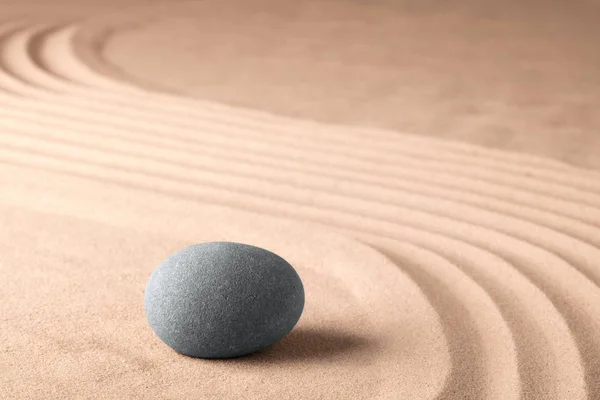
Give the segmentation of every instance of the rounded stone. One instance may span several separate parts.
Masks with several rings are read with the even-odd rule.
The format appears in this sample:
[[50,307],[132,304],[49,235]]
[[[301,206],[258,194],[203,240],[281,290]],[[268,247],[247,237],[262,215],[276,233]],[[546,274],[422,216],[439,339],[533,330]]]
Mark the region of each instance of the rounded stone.
[[298,322],[304,307],[304,289],[301,279],[293,267],[281,257],[264,249],[240,243],[226,242],[208,242],[187,247],[165,259],[151,274],[145,290],[144,303],[149,324],[159,338],[177,352],[191,357],[210,358],[228,358],[241,356],[265,349],[283,338]]

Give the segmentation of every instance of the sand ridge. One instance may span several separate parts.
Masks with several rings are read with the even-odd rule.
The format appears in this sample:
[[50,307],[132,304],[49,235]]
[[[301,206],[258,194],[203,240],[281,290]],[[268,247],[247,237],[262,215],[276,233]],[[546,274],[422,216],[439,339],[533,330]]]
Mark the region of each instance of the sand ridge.
[[[93,52],[83,51],[80,55],[106,73],[123,80],[132,80],[147,87],[309,119],[359,126],[374,126],[527,153],[549,156],[582,166],[597,168],[598,137],[592,133],[600,127],[596,112],[599,96],[598,66],[600,62],[596,44],[600,37],[597,22],[600,7],[592,2],[580,1],[479,2],[460,0],[447,3],[404,0],[396,1],[350,2],[342,0],[286,2],[266,0],[208,1],[137,7],[136,12],[122,13],[109,32],[104,32],[101,57],[93,57]],[[139,51],[137,58],[129,55]]]
[[[596,333],[600,322],[600,274],[593,261],[600,258],[600,185],[597,172],[582,170],[557,161],[382,130],[318,123],[158,92],[106,77],[78,57],[76,36],[86,23],[22,18],[1,24],[0,81],[0,155],[2,239],[0,270],[11,279],[1,290],[2,347],[0,382],[10,397],[146,398],[149,392],[155,398],[250,398],[591,399],[600,395],[600,338]],[[307,312],[294,335],[265,354],[231,363],[213,363],[177,356],[161,345],[146,325],[141,305],[144,281],[161,259],[184,245],[207,240],[238,240],[266,247],[281,254],[299,269],[307,290]]]

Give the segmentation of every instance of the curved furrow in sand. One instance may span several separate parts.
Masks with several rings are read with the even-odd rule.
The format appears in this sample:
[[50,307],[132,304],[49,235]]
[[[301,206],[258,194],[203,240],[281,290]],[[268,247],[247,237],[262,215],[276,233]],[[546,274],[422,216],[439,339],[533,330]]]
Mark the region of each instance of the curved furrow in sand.
[[[505,160],[494,160],[490,155],[499,153],[490,151],[482,156],[476,157],[471,160],[467,154],[455,154],[452,148],[444,152],[432,145],[435,141],[425,141],[406,136],[411,145],[401,143],[402,138],[391,143],[374,143],[373,139],[360,140],[355,143],[355,138],[344,133],[336,135],[336,132],[329,132],[322,140],[328,145],[335,146],[337,152],[345,148],[353,152],[354,157],[359,155],[361,150],[365,150],[366,160],[386,161],[392,165],[399,161],[396,157],[403,156],[418,157],[419,161],[429,161],[435,164],[439,161],[447,161],[456,164],[469,166],[473,164],[492,169],[504,169],[508,168],[508,172],[531,175],[538,178],[542,177],[563,184],[572,184],[574,180],[585,188],[593,190],[600,194],[600,183],[598,183],[598,175],[594,174],[588,179],[579,181],[579,177],[573,178],[560,168],[556,168],[549,171],[542,167],[530,167],[517,164],[514,155],[509,163]],[[60,54],[66,57],[70,54],[64,49],[68,49],[72,36],[76,31],[76,27],[69,26],[63,30],[57,29],[49,31],[50,35],[42,40],[39,35],[43,36],[48,33],[43,30],[40,34],[33,31],[23,33],[24,37],[28,35],[37,38],[35,48],[28,51],[40,54],[42,48],[52,52],[45,56],[41,55],[27,60],[30,62],[36,59],[44,59],[43,63],[37,65],[51,72],[52,60],[57,58],[48,56],[52,54]],[[292,137],[286,142],[296,146],[300,144],[312,145],[310,141],[303,142],[298,140],[298,133]],[[273,135],[267,132],[258,137],[262,140],[273,140]],[[231,124],[237,115],[226,115],[227,123]],[[313,131],[308,129],[299,129],[299,134]],[[80,86],[72,77],[75,90]],[[319,146],[311,148],[314,152],[323,148]],[[27,70],[35,69],[36,65],[30,65]],[[19,37],[20,45],[27,45]],[[337,136],[337,140],[332,141],[332,136]],[[142,95],[141,101],[148,96]],[[59,69],[65,70],[64,64]],[[48,46],[40,46],[41,42]],[[309,140],[315,138],[308,136]],[[416,145],[421,141],[421,146]],[[277,139],[283,138],[277,135]],[[396,146],[394,142],[400,142]],[[58,38],[52,37],[57,34]],[[264,124],[263,120],[258,122]],[[208,117],[204,113],[203,117]],[[64,71],[61,76],[65,75]],[[66,58],[70,61],[74,60]]]
[[[372,163],[368,166],[360,165],[350,171],[348,166],[354,157],[330,157],[326,160],[306,156],[305,152],[283,146],[269,146],[253,141],[232,141],[228,139],[229,133],[225,124],[204,126],[198,122],[195,129],[188,129],[183,132],[190,132],[186,136],[173,134],[172,128],[165,123],[153,123],[118,115],[114,110],[110,113],[96,115],[86,107],[79,109],[77,104],[56,104],[56,100],[32,104],[25,100],[23,107],[30,113],[42,112],[48,109],[64,118],[79,121],[87,121],[99,124],[121,127],[134,135],[144,132],[148,135],[137,135],[136,140],[148,140],[143,136],[155,136],[162,142],[161,147],[172,142],[189,148],[191,144],[203,148],[226,148],[230,152],[236,151],[245,157],[252,149],[264,158],[277,154],[285,154],[278,163],[313,164],[331,168],[332,165],[338,168],[334,170],[352,176],[366,176],[377,182],[384,175],[380,168]],[[583,206],[571,210],[582,215],[585,222],[597,223],[597,212],[594,208],[600,201],[596,196],[580,190],[572,190],[563,186],[551,186],[528,177],[519,188],[530,190],[534,186],[545,189],[533,192],[549,193],[555,197],[574,200]],[[448,167],[447,163],[443,169],[427,169],[420,173],[419,179],[423,179],[423,173],[429,173],[425,179],[444,185],[446,180],[452,184],[463,180],[467,183],[460,189],[471,192],[481,186],[492,189],[504,187],[487,183],[492,179],[469,178],[468,172],[466,180],[445,171]],[[389,172],[390,177],[404,179],[413,168],[419,171],[422,165],[414,166],[406,162],[402,166],[402,170],[395,168]],[[509,201],[523,191],[513,191],[509,197],[495,189],[495,195]],[[197,136],[199,130],[224,134],[228,137],[217,135]],[[500,183],[518,180],[504,173]],[[7,107],[21,104],[9,97]],[[531,203],[531,196],[525,196],[522,201],[526,203]],[[165,139],[165,130],[171,131]],[[547,207],[545,203],[540,203],[540,207]],[[76,116],[71,115],[76,107]],[[159,130],[156,125],[165,125]],[[561,195],[556,197],[558,189]],[[337,159],[334,164],[332,159]]]
[[[152,177],[144,186],[148,189],[173,191],[193,199],[200,199],[211,202],[219,202],[219,204],[227,204],[244,209],[249,209],[255,212],[260,212],[261,207],[269,209],[271,213],[277,214],[282,213],[288,217],[306,219],[322,222],[346,229],[360,236],[365,231],[371,231],[374,236],[381,237],[387,235],[401,237],[407,227],[383,222],[375,223],[361,217],[352,216],[338,217],[333,216],[336,212],[316,210],[312,210],[310,217],[305,211],[310,207],[282,207],[281,203],[262,199],[258,204],[250,204],[248,196],[240,204],[239,200],[240,196],[234,194],[225,199],[221,196],[214,197],[214,191],[206,187],[200,191],[197,185],[187,185],[187,188],[182,190],[182,184],[176,185],[170,179],[164,179],[161,185],[157,183],[158,178]],[[582,373],[576,357],[565,363],[565,367],[568,371],[569,380],[561,380],[571,394],[581,392],[582,388],[573,383],[579,381],[570,379]],[[106,168],[106,166],[95,166],[88,162],[84,165],[80,165],[76,168],[67,168],[79,176],[83,171],[85,177],[90,173],[98,178],[98,171]],[[40,160],[45,169],[63,165],[67,161],[35,155],[29,152],[29,160]],[[125,178],[124,184],[138,186],[142,180],[138,173],[125,171],[121,169],[118,175],[120,179]],[[563,337],[561,342],[551,342],[560,343],[563,352],[566,338]],[[104,175],[104,179],[114,174],[104,172],[99,175]],[[555,374],[551,371],[544,374],[552,376]],[[486,269],[487,265],[477,264]],[[526,364],[525,369],[533,367]],[[544,357],[538,355],[538,359],[544,359]],[[414,232],[405,235],[410,237]],[[546,386],[545,390],[553,390]],[[194,191],[197,195],[190,195]],[[352,225],[348,224],[349,220]]]
[[18,42],[21,43],[23,41],[21,40]]
[[[366,210],[373,209],[373,204],[355,198],[352,208],[335,206],[345,199],[338,195],[316,193],[307,189],[295,189],[287,185],[276,185],[259,180],[235,176],[224,179],[226,175],[205,171],[203,179],[181,179],[172,167],[167,168],[159,163],[125,157],[107,152],[78,148],[77,153],[85,152],[87,161],[97,160],[101,162],[111,160],[112,165],[123,168],[128,168],[132,171],[141,172],[150,176],[156,174],[174,181],[178,180],[193,184],[199,184],[212,185],[236,192],[251,195],[255,189],[260,189],[260,196],[300,205],[307,204],[317,204],[322,207],[328,207],[331,211],[335,210],[356,215],[367,215],[384,220],[396,221],[397,215],[408,206],[410,211],[415,213],[417,204],[406,203],[402,205],[390,206],[377,205],[376,212]],[[517,220],[513,221],[506,217],[491,215],[468,208],[463,210],[450,207],[448,211],[453,218],[465,219],[461,215],[466,215],[477,220],[491,220],[497,224],[502,223],[502,227],[516,231],[520,228],[511,228],[511,225],[522,226],[524,231],[533,228],[540,232],[540,227],[530,226]],[[62,157],[68,157],[69,151],[73,146],[45,143],[40,147],[45,149],[52,148],[62,151]],[[440,207],[440,200],[428,203],[434,203],[430,209],[424,209],[421,204],[420,209],[430,213],[444,215],[444,207],[437,210],[432,207]],[[22,137],[18,139],[12,139],[11,146],[16,142],[22,145],[36,145],[36,141]],[[276,189],[279,186],[279,192],[285,192],[286,196],[281,196]],[[179,168],[179,174],[184,174],[183,170]],[[171,173],[165,173],[166,169]],[[461,206],[453,204],[454,207]]]
[[0,92],[3,96],[7,96],[10,102],[14,96],[31,95],[35,95],[37,92],[30,86],[18,79],[10,73],[6,63],[8,63],[8,57],[4,50],[5,41],[9,40],[12,36],[21,30],[28,23],[18,20],[5,22],[0,22]]
[[[590,264],[589,260],[598,259],[596,249],[566,237],[566,240],[561,240],[560,234],[549,236],[555,240],[549,242],[554,242],[561,253],[571,260],[577,260],[576,265],[578,265],[586,275],[595,282],[598,283],[598,271]],[[418,196],[412,199],[413,201],[412,206],[425,204],[424,199],[420,198]],[[523,229],[521,233],[527,233],[531,232],[530,235],[536,236],[540,233],[538,229]],[[403,198],[404,201],[411,199],[405,195]],[[454,207],[454,203],[449,203],[450,207]],[[458,212],[459,216],[463,212],[459,210]],[[238,175],[242,175],[244,174],[238,171]],[[440,201],[436,201],[437,205],[439,205]],[[575,253],[570,249],[576,249]]]
[[[597,232],[593,227],[586,224],[586,222],[594,223],[597,219],[595,210],[579,206],[575,203],[568,203],[563,207],[566,214],[576,214],[576,218],[583,222],[574,221],[539,211],[525,203],[526,207],[515,207],[509,204],[498,202],[493,198],[488,198],[481,196],[475,201],[484,207],[489,209],[490,205],[499,204],[500,211],[537,222],[544,226],[555,227],[560,230],[563,226],[578,233],[574,235],[597,245],[598,241]],[[88,126],[82,125],[64,126],[65,135],[54,134],[54,137],[85,145],[95,146],[93,137],[79,135],[77,129],[96,134],[101,137],[103,145],[113,145],[108,151],[134,156],[155,153],[153,148],[139,143],[115,140],[105,133],[110,129],[99,126]],[[345,184],[335,180],[326,180],[319,185],[319,179],[315,179],[314,175],[304,173],[287,174],[279,178],[279,182],[293,182],[297,185],[311,187],[316,183],[318,188],[324,190],[335,187],[337,191],[341,191],[360,198],[362,193],[372,192],[374,199],[384,199],[384,204],[396,202],[396,192],[382,188],[375,188],[354,182],[349,182]],[[201,149],[190,154],[179,152],[170,152],[163,149],[164,154],[159,157],[154,156],[156,160],[166,162],[184,168],[194,167],[202,169],[204,165],[217,165],[227,158],[226,154],[218,154],[218,158],[209,156],[203,159]],[[5,115],[3,121],[7,126],[32,124],[33,130],[37,126],[63,128],[55,124],[60,120],[50,120],[42,117],[41,113],[35,112],[25,120],[13,119],[19,112],[13,111],[9,115]],[[449,196],[434,185],[430,187],[421,184],[430,191],[424,195],[432,195],[444,199]],[[454,192],[454,198],[450,200],[474,204],[469,199],[469,195],[459,192]],[[245,169],[254,167],[239,163],[234,161],[229,164],[240,165],[240,170],[224,171],[244,175]],[[533,197],[533,202],[540,204],[548,199]],[[513,197],[515,192],[508,192],[507,197]],[[269,168],[263,168],[262,171],[270,172]],[[567,247],[573,245],[567,240]],[[413,190],[416,194],[420,194],[419,190]],[[133,128],[127,131],[138,131]],[[274,179],[277,183],[277,173]],[[36,118],[36,122],[29,121]],[[420,178],[418,174],[414,179]],[[286,172],[282,170],[280,174]]]
[[[513,336],[507,326],[507,322],[487,293],[477,284],[469,278],[454,264],[442,257],[421,247],[395,241],[393,245],[395,257],[388,257],[418,285],[438,314],[445,332],[452,358],[452,370],[443,390],[436,395],[436,400],[453,399],[457,393],[463,393],[465,398],[508,399],[520,399],[521,389],[517,357]],[[506,364],[501,366],[492,361],[502,359]],[[557,374],[553,374],[554,379],[563,378]],[[556,393],[550,386],[550,392]]]
[[[26,120],[11,120],[5,117],[1,121],[4,126],[20,126],[19,138],[7,139],[7,144],[24,142],[40,149],[61,145],[73,146],[79,150],[87,148],[116,160],[129,160],[135,165],[155,165],[149,173],[156,171],[175,180],[191,170],[215,176],[211,182],[232,181],[226,178],[230,175],[250,183],[229,187],[233,190],[249,190],[253,187],[266,187],[261,193],[277,198],[277,193],[287,193],[293,200],[314,197],[317,192],[331,209],[336,209],[335,204],[344,202],[344,198],[353,199],[361,203],[360,208],[348,209],[344,211],[368,215],[367,209],[376,209],[378,213],[373,213],[383,220],[393,220],[393,216],[400,212],[399,206],[451,217],[501,231],[531,243],[535,243],[562,256],[599,286],[600,274],[593,260],[600,259],[600,251],[586,242],[598,243],[598,231],[581,223],[546,213],[541,213],[512,206],[509,213],[492,212],[470,206],[460,199],[448,200],[440,196],[433,197],[405,191],[399,193],[358,184],[342,186],[334,180],[325,180],[314,175],[298,174],[291,175],[269,169],[258,169],[246,164],[231,163],[224,168],[218,166],[220,160],[167,152],[159,157],[153,157],[154,149],[131,143],[127,145],[104,138],[98,139],[90,135],[94,131],[84,125],[76,128],[67,126],[52,130],[47,122],[30,123]],[[580,241],[559,231],[561,226],[568,226],[590,235]],[[510,216],[516,214],[526,221]],[[525,222],[532,219],[536,224]],[[336,187],[335,192],[331,191],[330,187]],[[208,182],[196,181],[202,185]],[[494,199],[489,199],[489,203],[494,203]]]
[[29,26],[12,32],[8,35],[4,37],[1,44],[3,53],[2,68],[10,75],[17,79],[41,92],[54,93],[63,93],[69,89],[69,86],[63,85],[56,79],[49,77],[38,68],[35,68],[31,60],[28,48],[29,43],[34,32],[40,31],[44,32],[52,28],[52,25],[42,24],[33,28]]
[[[460,267],[468,275],[484,288],[498,306],[512,331],[517,350],[518,368],[521,381],[521,394],[523,398],[585,398],[583,377],[579,362],[579,356],[568,326],[542,291],[521,275],[506,261],[488,252],[462,242],[421,230],[403,227],[402,231],[403,239],[420,247],[434,251]],[[398,250],[396,241],[375,236],[347,232],[361,238],[394,260],[399,265],[403,265],[403,255]],[[417,276],[426,273],[428,267],[421,262],[421,269],[410,271]],[[431,279],[438,279],[445,274],[442,272],[431,276]],[[562,359],[571,360],[571,363],[556,362]],[[570,343],[565,348],[557,343]]]
[[[85,124],[85,118],[69,118],[66,124],[63,119],[33,107],[26,112],[15,109],[3,114],[1,109],[2,122],[8,126],[29,124],[34,128],[41,126],[64,131],[65,135],[51,136],[77,144],[96,146],[95,138],[101,138],[102,146],[111,145],[111,151],[128,155],[149,155],[156,160],[183,167],[202,169],[206,165],[220,166],[237,165],[242,166],[242,174],[248,168],[270,172],[275,167],[280,174],[285,174],[283,182],[298,184],[303,181],[310,186],[316,186],[322,190],[334,190],[360,197],[365,193],[373,192],[380,201],[392,202],[397,193],[389,188],[457,201],[531,220],[559,230],[564,229],[571,235],[598,245],[597,230],[592,226],[600,220],[597,209],[583,206],[575,202],[559,202],[553,199],[541,196],[529,195],[497,186],[501,190],[485,191],[485,195],[470,194],[469,190],[476,183],[468,180],[461,185],[452,185],[457,179],[449,174],[446,180],[435,180],[424,179],[422,171],[417,170],[408,175],[408,167],[404,172],[403,179],[384,180],[381,185],[375,185],[367,180],[343,179],[338,175],[316,168],[310,168],[310,164],[295,163],[294,168],[286,168],[286,160],[274,154],[263,154],[247,157],[253,154],[247,151],[240,153],[241,157],[231,157],[232,145],[217,146],[209,142],[210,146],[196,147],[188,146],[185,152],[180,148],[174,152],[163,144],[144,141],[145,133],[139,129],[119,129],[114,126],[107,126],[100,121],[93,125]],[[517,207],[505,201],[498,201],[497,197],[511,200],[517,203]],[[153,154],[158,147],[163,153],[158,157]],[[95,136],[80,135],[78,129]],[[458,189],[459,190],[445,190],[440,185]],[[569,219],[561,218],[561,215],[572,217]],[[270,159],[274,159],[272,163],[264,163]],[[542,210],[552,211],[552,215]],[[531,207],[537,203],[537,208]]]
[[[0,84],[21,97],[6,92],[0,96],[0,162],[74,179],[78,177],[125,191],[142,190],[158,198],[188,199],[248,212],[315,224],[315,236],[330,228],[369,244],[400,267],[394,272],[385,261],[365,256],[373,265],[353,264],[359,279],[369,279],[371,294],[363,298],[382,309],[372,318],[386,321],[386,308],[394,308],[401,284],[385,285],[404,271],[422,292],[438,315],[453,365],[448,377],[444,372],[445,358],[431,350],[423,350],[430,360],[402,352],[403,340],[387,335],[377,359],[366,359],[365,372],[379,371],[368,379],[381,378],[382,397],[411,396],[410,385],[395,388],[389,367],[400,359],[412,368],[416,387],[432,382],[430,390],[410,398],[563,399],[591,399],[600,393],[600,272],[593,261],[600,259],[600,183],[596,174],[536,159],[410,137],[306,122],[135,89],[124,95],[125,86],[93,73],[70,52],[79,26],[19,23],[0,27],[3,37],[0,59]],[[326,271],[343,275],[345,266],[333,257]],[[361,281],[343,281],[361,298]],[[23,202],[47,208],[48,201],[34,197]],[[18,205],[17,190],[1,197]],[[430,335],[426,342],[440,347],[438,336]],[[402,330],[400,322],[390,317],[390,328]],[[427,369],[428,364],[436,365],[437,376]],[[381,290],[381,299],[371,296]]]
[[[79,334],[99,340],[118,356],[100,390],[105,394],[116,381],[141,376],[145,383],[163,379],[173,370],[193,375],[202,367],[203,379],[218,379],[219,383],[210,394],[235,387],[244,374],[257,374],[257,379],[266,374],[278,382],[277,390],[268,397],[280,398],[291,391],[298,396],[310,398],[315,387],[331,396],[393,399],[399,394],[420,399],[432,399],[442,386],[448,373],[448,357],[440,327],[435,314],[418,288],[388,260],[354,240],[322,229],[317,239],[314,228],[301,223],[293,224],[294,232],[288,232],[271,217],[261,218],[261,226],[249,235],[246,226],[255,224],[260,218],[236,211],[238,217],[228,228],[230,238],[251,243],[259,239],[290,259],[306,278],[306,288],[310,294],[300,330],[318,342],[320,337],[314,333],[328,329],[349,340],[360,340],[360,349],[341,355],[324,355],[330,363],[310,362],[310,371],[299,369],[293,360],[280,359],[272,362],[233,361],[229,363],[202,363],[197,360],[174,358],[168,352],[161,363],[155,348],[148,350],[148,343],[137,340],[125,342],[114,336],[114,320],[104,318],[104,325],[93,332],[84,331]],[[27,200],[30,196],[21,197],[37,212],[32,214],[21,208],[2,208],[5,223],[18,227],[12,231],[15,236],[40,241],[41,250],[61,259],[60,244],[75,231],[92,226],[102,234],[79,235],[69,270],[61,272],[65,280],[100,279],[123,289],[124,283],[111,279],[110,266],[86,257],[104,235],[111,236],[117,235],[123,246],[138,245],[153,246],[168,239],[161,232],[161,227],[169,218],[153,219],[153,227],[146,226],[146,240],[139,242],[139,225],[131,221],[131,210],[107,207],[106,201],[98,201],[104,194],[101,186],[90,187],[85,180],[80,182],[86,189],[79,201],[90,202],[96,206],[87,210],[73,208],[73,198],[61,198],[56,184],[50,178],[45,206]],[[46,348],[60,343],[66,350],[61,356],[62,363],[71,361],[71,355],[91,346],[88,340],[69,340],[52,331],[43,331],[35,340]],[[96,352],[89,371],[80,371],[74,381],[81,382],[83,377],[95,379],[106,365],[103,352]],[[210,205],[201,208],[191,204],[197,215],[206,221],[216,221],[231,213]],[[119,289],[115,301],[122,304],[119,311],[127,317],[137,294],[131,295]],[[196,224],[183,222],[186,232],[194,232],[203,240],[212,237]],[[5,258],[22,265],[31,259],[17,251],[4,252]],[[93,293],[72,293],[73,300],[94,302],[104,292]],[[193,382],[181,384],[186,390],[186,399],[207,388]],[[108,210],[124,217],[115,224],[98,224]],[[143,331],[143,320],[138,320],[127,331],[127,337],[140,337],[135,331]],[[56,220],[62,221],[64,232],[43,237]],[[243,394],[253,397],[263,389],[259,382],[251,378],[252,386]],[[174,208],[172,200],[155,199],[162,210]],[[62,389],[76,398],[73,386],[61,387],[59,378],[54,389]],[[38,228],[32,235],[25,227],[32,218]],[[65,318],[50,306],[46,312],[50,317]],[[133,371],[118,366],[124,360],[137,366]],[[44,296],[37,287],[26,291],[29,296]],[[15,186],[31,193],[31,187],[14,181]],[[378,267],[364,272],[361,262]],[[316,266],[305,257],[311,254],[319,261]],[[71,313],[77,314],[77,303],[67,307]],[[175,235],[186,241],[190,238],[181,231]],[[158,242],[153,243],[151,231],[158,233]],[[21,331],[19,335],[34,339],[34,335]],[[70,320],[69,324],[76,328],[82,322]],[[397,380],[397,373],[409,379],[404,381]],[[331,249],[343,252],[343,256],[332,254]],[[309,392],[296,393],[299,385]],[[286,239],[295,241],[294,247],[285,243]],[[19,327],[25,325],[18,322],[8,328]],[[382,325],[384,317],[395,316]],[[386,287],[380,285],[381,279],[386,278]],[[164,388],[154,386],[153,390],[161,392]],[[397,365],[397,358],[403,358],[403,364]],[[113,198],[126,197],[117,192]],[[13,204],[22,208],[23,201]],[[89,310],[94,318],[97,310]],[[337,340],[326,334],[325,339]],[[30,380],[31,373],[22,376]],[[339,323],[347,316],[346,324]],[[101,337],[104,330],[110,335]],[[88,271],[80,264],[88,264]],[[287,379],[292,372],[295,379]],[[351,278],[359,276],[360,282]]]
[[[26,72],[35,71],[34,77],[28,78],[41,84],[48,84],[58,90],[61,88],[65,88],[64,82],[60,82],[47,75],[29,63],[28,67],[21,69]],[[27,47],[27,38],[35,34],[36,30],[30,30],[28,31],[20,32],[12,42],[10,43],[9,50],[11,49],[16,53],[24,53],[17,51],[23,47]],[[535,187],[538,182],[534,179],[515,179],[511,177],[508,179],[505,178],[501,183],[506,184],[511,184],[517,181],[523,181],[522,187]],[[448,163],[433,162],[435,163],[433,171],[446,171],[454,166],[451,163],[449,168]],[[20,57],[19,62],[13,62],[13,68],[14,64],[24,66],[30,61],[27,57]],[[476,175],[477,179],[486,180],[490,179],[490,176],[482,175],[481,170],[477,170],[479,176]],[[408,163],[417,161],[418,166],[422,160],[410,159],[405,159],[403,165]],[[392,173],[395,172],[396,166],[387,169]],[[370,165],[374,165],[374,160],[370,159]],[[431,166],[431,162],[427,162],[427,167]],[[162,121],[163,126],[167,124]],[[347,159],[350,157],[346,157],[346,163],[348,163]],[[359,157],[352,157],[356,160]],[[319,151],[323,154],[323,149]],[[51,30],[51,32],[56,32],[55,30]],[[315,152],[315,149],[310,149],[314,152]],[[42,33],[46,32],[43,29]],[[230,130],[229,134],[233,133]],[[345,162],[342,159],[342,164]],[[457,171],[450,171],[455,173]]]
[[[386,204],[378,200],[379,194],[370,188],[359,188],[357,192],[368,191],[373,193],[373,198],[365,198],[350,194],[326,192],[311,187],[311,179],[298,182],[296,186],[290,185],[285,177],[277,182],[248,171],[245,165],[224,172],[214,168],[202,167],[203,179],[182,178],[189,170],[190,165],[167,164],[163,161],[150,158],[144,158],[134,153],[125,153],[119,152],[120,147],[101,146],[94,148],[68,140],[60,142],[60,134],[54,134],[55,141],[44,140],[43,135],[49,135],[48,129],[42,125],[37,127],[39,136],[28,137],[24,133],[5,141],[5,145],[15,145],[36,150],[46,150],[50,149],[61,152],[64,157],[74,152],[90,154],[88,159],[103,162],[109,160],[115,165],[151,175],[158,174],[169,179],[201,185],[216,185],[225,189],[252,195],[256,191],[269,198],[300,204],[314,204],[334,210],[377,218],[383,221],[397,222],[397,215],[413,209],[444,217],[449,217],[459,222],[465,222],[499,231],[559,254],[568,260],[595,284],[600,284],[600,273],[591,260],[600,259],[600,252],[597,248],[559,232],[505,215],[476,208],[457,202],[408,193],[401,193]],[[347,206],[348,200],[353,200],[352,208]],[[33,131],[37,128],[30,125],[29,130]],[[17,124],[23,126],[26,122]]]
[[[573,166],[560,161],[527,154],[509,153],[484,147],[467,144],[456,141],[444,141],[434,140],[417,135],[400,135],[402,140],[409,140],[412,146],[424,146],[431,149],[434,155],[441,150],[448,150],[452,153],[460,153],[460,157],[454,160],[462,163],[462,156],[482,155],[486,159],[493,159],[498,158],[502,163],[496,164],[499,168],[506,167],[508,161],[528,164],[534,166],[546,167],[561,172],[566,169],[570,171],[575,171]],[[107,65],[110,67],[101,70],[112,70],[116,67],[107,62],[99,51],[94,54],[89,51],[89,42],[94,40],[95,34],[102,38],[105,27],[95,27],[90,30],[89,26],[82,25],[73,31],[74,52],[75,58],[80,58],[81,50],[85,50],[86,55],[83,59],[87,61],[93,60],[90,65]],[[376,140],[381,142],[385,151],[398,140],[399,133],[373,129],[367,129],[359,127],[345,127],[345,132],[352,132],[364,137],[363,146],[368,145]],[[233,112],[238,116],[244,115],[250,118],[272,118],[267,112],[255,110],[239,110],[233,107]],[[581,175],[588,175],[597,180],[599,175],[596,171],[579,169],[577,173]],[[118,24],[110,24],[111,37],[118,36],[120,28]],[[220,111],[224,110],[223,105],[206,104],[207,109]],[[282,122],[293,122],[293,118],[279,117]],[[82,39],[78,34],[81,30],[85,31],[86,39]],[[347,139],[342,135],[339,142],[344,143]],[[198,99],[186,99],[186,100],[197,101]],[[101,40],[107,40],[104,36]],[[91,71],[94,67],[89,67]]]
[[122,94],[139,94],[140,90],[123,82],[116,82],[102,75],[95,73],[83,63],[73,62],[74,56],[72,52],[72,39],[80,26],[76,24],[66,24],[55,27],[52,32],[36,32],[32,37],[36,43],[29,42],[29,52],[36,55],[30,59],[40,68],[64,82],[70,82],[75,90],[82,86],[107,91],[105,95],[107,99],[111,98],[120,103],[125,103]]
[[[35,65],[45,73],[50,75],[55,79],[64,81],[60,75],[51,69],[45,67],[46,38],[59,34],[67,23],[64,23],[59,25],[51,25],[45,28],[37,28],[32,34],[27,34],[26,55],[31,63]],[[55,53],[52,58],[58,58],[62,56],[60,53]],[[83,81],[78,84],[83,84]]]
[[[588,169],[582,169],[567,163],[556,160],[530,154],[515,153],[458,141],[447,138],[443,140],[438,140],[407,132],[387,132],[371,128],[347,127],[348,131],[357,134],[365,144],[369,141],[369,137],[376,136],[382,143],[381,148],[385,149],[386,140],[393,143],[401,136],[402,145],[420,148],[430,151],[432,158],[438,152],[454,155],[453,161],[464,163],[463,157],[467,160],[483,160],[504,170],[507,164],[532,167],[532,171],[554,171],[561,174],[568,173],[574,173],[594,179],[598,179],[600,175],[599,171]],[[394,148],[401,149],[397,144]]]

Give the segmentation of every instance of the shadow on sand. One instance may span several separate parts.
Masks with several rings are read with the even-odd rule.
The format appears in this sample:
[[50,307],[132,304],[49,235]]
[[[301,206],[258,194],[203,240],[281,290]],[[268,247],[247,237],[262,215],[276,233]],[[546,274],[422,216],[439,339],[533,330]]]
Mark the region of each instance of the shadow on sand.
[[321,361],[332,361],[338,359],[349,360],[356,356],[363,357],[373,348],[375,342],[364,335],[339,331],[329,328],[306,327],[298,326],[279,342],[263,351],[231,360],[231,362],[253,365],[276,363],[287,363]]

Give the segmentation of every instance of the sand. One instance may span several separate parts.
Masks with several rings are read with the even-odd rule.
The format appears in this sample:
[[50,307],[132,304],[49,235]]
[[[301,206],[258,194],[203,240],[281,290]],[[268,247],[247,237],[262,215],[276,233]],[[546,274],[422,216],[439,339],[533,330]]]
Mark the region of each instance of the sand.
[[[600,398],[600,268],[600,171],[597,107],[600,103],[599,52],[592,51],[600,30],[592,24],[600,9],[594,3],[547,3],[537,19],[530,15],[535,6],[455,4],[455,9],[432,2],[302,2],[146,2],[28,2],[16,6],[0,2],[0,269],[0,399],[82,399],[591,399]],[[304,281],[307,307],[297,327],[288,337],[264,353],[236,360],[210,361],[180,356],[161,343],[148,326],[143,308],[143,292],[148,275],[168,255],[190,244],[222,240],[243,242],[275,251],[295,266]],[[467,89],[459,84],[467,77],[475,82]],[[518,49],[538,56],[523,60]]]

